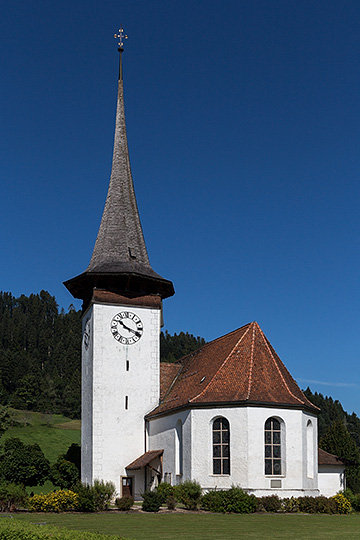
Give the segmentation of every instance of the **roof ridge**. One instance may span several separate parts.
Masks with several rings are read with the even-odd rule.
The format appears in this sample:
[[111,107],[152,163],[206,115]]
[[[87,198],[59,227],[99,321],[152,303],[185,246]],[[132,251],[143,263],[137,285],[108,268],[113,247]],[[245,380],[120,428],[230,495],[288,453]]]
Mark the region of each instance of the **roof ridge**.
[[205,348],[207,348],[214,343],[223,339],[227,338],[233,334],[246,327],[247,326],[249,326],[253,323],[248,323],[224,335],[207,342],[203,345],[202,345],[197,349],[185,355],[174,362],[176,364],[182,364],[182,361],[190,357],[194,356],[199,352]]
[[[208,388],[215,378],[219,372],[227,362],[232,355],[235,349],[247,334],[249,331],[252,323],[248,323],[248,325],[244,325],[244,326],[236,330],[239,330],[244,327],[247,326],[249,327],[246,330],[242,335],[236,342],[236,343],[230,352],[221,365],[215,373],[207,385],[200,393],[188,401],[192,402],[201,396]],[[228,333],[227,336],[229,335]]]
[[293,393],[290,389],[280,369],[272,351],[265,336],[258,323],[255,323],[260,332],[261,337],[262,337],[274,363],[277,370],[283,382],[283,383],[291,396],[303,405],[305,405],[305,401],[301,400],[296,396]]
[[175,363],[172,365],[177,365],[179,369],[178,370],[170,384],[162,399],[160,401],[159,399],[159,404],[155,407],[157,407],[161,404],[165,403],[166,399],[169,395],[174,385],[178,379],[184,368],[185,367],[181,364],[175,364]]
[[252,376],[254,360],[254,356],[255,338],[255,332],[257,323],[255,321],[251,324],[253,328],[252,342],[251,345],[251,351],[250,362],[249,375],[248,392],[246,398],[248,400],[250,396],[252,383]]

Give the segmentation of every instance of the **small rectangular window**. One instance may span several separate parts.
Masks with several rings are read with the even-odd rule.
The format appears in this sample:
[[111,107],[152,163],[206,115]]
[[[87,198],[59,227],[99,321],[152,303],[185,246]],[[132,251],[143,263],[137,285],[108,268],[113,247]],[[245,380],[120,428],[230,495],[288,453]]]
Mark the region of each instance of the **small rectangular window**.
[[126,371],[129,371],[129,360],[127,360],[126,363]]
[[125,396],[125,408],[127,411],[128,407],[128,396]]

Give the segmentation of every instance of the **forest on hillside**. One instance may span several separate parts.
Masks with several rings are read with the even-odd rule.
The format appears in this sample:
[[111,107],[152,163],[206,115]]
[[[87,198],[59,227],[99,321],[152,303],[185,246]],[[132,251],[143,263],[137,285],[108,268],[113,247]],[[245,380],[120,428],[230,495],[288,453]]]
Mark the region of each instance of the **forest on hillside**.
[[[59,310],[55,297],[42,290],[39,294],[23,295],[17,298],[8,292],[0,292],[0,404],[7,405],[17,409],[64,414],[69,417],[80,418],[81,404],[81,311],[76,309],[71,305],[68,311]],[[172,336],[167,331],[160,336],[161,361],[173,362],[204,344],[205,340],[187,333],[181,332]]]
[[[38,294],[22,295],[18,298],[7,292],[0,292],[0,405],[6,405],[18,409],[51,413],[59,413],[75,418],[80,418],[81,406],[81,312],[70,306],[67,312],[59,309],[55,298],[44,290]],[[318,424],[319,428],[319,443],[322,448],[341,457],[349,458],[349,463],[360,462],[360,420],[355,413],[349,415],[343,408],[340,402],[316,392],[312,393],[308,387],[304,392],[310,401],[320,408]],[[165,331],[160,337],[161,361],[172,362],[204,345],[204,339],[185,332],[172,335]]]

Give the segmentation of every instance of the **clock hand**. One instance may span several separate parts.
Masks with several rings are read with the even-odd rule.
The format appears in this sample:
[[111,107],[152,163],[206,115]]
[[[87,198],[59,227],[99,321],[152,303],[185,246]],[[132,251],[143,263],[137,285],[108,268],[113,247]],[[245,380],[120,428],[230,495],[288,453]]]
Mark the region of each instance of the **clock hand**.
[[141,334],[137,331],[128,327],[128,325],[127,327],[121,319],[119,322],[123,327],[124,328],[128,331],[134,334],[139,337],[141,337]]

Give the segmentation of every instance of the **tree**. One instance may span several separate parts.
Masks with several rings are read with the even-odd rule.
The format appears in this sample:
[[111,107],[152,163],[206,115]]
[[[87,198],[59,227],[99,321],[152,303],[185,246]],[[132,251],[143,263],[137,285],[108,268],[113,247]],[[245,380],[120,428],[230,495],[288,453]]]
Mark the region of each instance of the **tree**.
[[10,293],[0,292],[0,403],[27,410],[49,411],[75,417],[80,417],[80,379],[79,375],[81,367],[81,312],[70,307],[68,313],[59,312],[55,298],[43,290],[38,294],[22,295],[18,298],[13,297]]
[[81,474],[81,449],[80,445],[76,443],[72,443],[63,457],[64,457],[64,459],[74,464],[77,468],[79,472],[79,478]]
[[206,343],[204,339],[205,338],[197,337],[191,334],[182,332],[172,335],[165,331],[165,333],[161,332],[160,339],[161,362],[173,362],[203,346]]
[[79,478],[79,470],[74,464],[60,456],[57,460],[56,463],[51,466],[50,473],[50,478],[54,485],[58,486],[62,489],[71,489],[78,482]]
[[81,446],[75,443],[72,443],[65,454],[59,456],[55,464],[51,466],[50,476],[53,483],[63,489],[68,489],[73,487],[80,480],[81,472]]
[[0,438],[6,430],[7,430],[10,425],[11,419],[9,412],[8,407],[0,405]]
[[346,424],[342,421],[334,421],[324,436],[319,440],[319,446],[324,450],[339,457],[346,464],[346,478],[347,486],[355,493],[360,493],[360,451],[347,429]]
[[6,440],[1,447],[0,464],[0,481],[12,482],[26,486],[43,485],[49,476],[50,468],[50,463],[45,457],[41,449],[38,444],[24,444],[19,438],[11,438]]

